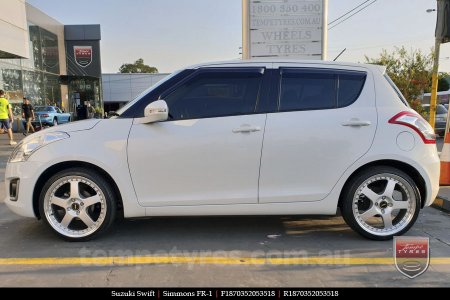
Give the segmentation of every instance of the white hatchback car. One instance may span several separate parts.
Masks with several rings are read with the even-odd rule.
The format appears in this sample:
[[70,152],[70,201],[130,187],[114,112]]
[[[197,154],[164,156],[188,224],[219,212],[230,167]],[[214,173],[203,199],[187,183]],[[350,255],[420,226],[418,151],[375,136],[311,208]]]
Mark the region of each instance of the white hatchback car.
[[234,61],[198,65],[176,72],[121,109],[116,117],[104,120],[87,120],[44,130],[25,138],[13,151],[6,169],[7,206],[21,216],[40,218],[62,237],[71,240],[85,240],[105,231],[119,214],[127,218],[155,216],[253,215],[335,215],[339,207],[348,226],[369,239],[384,240],[405,233],[417,219],[420,209],[431,204],[438,192],[440,164],[435,144],[435,135],[430,125],[412,109],[386,74],[384,68],[378,66],[330,62],[272,61]]

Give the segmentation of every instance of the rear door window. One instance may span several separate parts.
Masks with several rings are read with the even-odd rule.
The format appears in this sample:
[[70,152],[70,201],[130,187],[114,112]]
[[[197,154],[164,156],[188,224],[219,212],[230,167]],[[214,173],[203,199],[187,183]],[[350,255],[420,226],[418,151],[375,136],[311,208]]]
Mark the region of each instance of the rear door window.
[[279,107],[280,111],[307,110],[336,108],[336,82],[335,75],[322,72],[310,71],[298,71],[291,70],[282,73],[281,94]]
[[367,75],[365,72],[327,69],[302,69],[286,68],[281,70],[281,87],[279,103],[279,111],[311,110],[340,108],[348,106],[355,102],[361,93],[365,83]]

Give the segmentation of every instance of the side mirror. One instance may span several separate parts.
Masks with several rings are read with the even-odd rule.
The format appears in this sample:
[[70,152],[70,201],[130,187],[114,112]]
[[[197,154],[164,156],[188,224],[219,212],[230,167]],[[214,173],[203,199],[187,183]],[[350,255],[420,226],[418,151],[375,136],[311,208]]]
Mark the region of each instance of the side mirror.
[[164,100],[158,100],[154,102],[153,102],[146,106],[144,110],[144,117],[139,120],[139,123],[145,124],[148,123],[153,123],[167,120],[168,118],[168,112],[169,112],[167,104]]

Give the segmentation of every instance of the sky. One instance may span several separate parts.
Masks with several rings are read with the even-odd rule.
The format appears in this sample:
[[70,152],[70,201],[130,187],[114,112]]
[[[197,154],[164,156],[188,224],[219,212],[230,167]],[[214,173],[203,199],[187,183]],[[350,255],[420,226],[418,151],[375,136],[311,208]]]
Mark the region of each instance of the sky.
[[[236,59],[240,57],[239,53],[242,42],[242,17],[241,0],[61,0],[27,0],[27,2],[64,24],[100,24],[102,33],[101,49],[103,73],[117,73],[122,63],[130,63],[141,57],[145,63],[158,68],[161,73],[169,73],[189,65],[210,61]],[[328,31],[328,59],[334,59],[343,49],[348,48],[338,61],[364,62],[364,56],[377,57],[383,48],[392,51],[396,47],[404,46],[408,49],[420,49],[428,54],[434,45],[434,33],[436,21],[436,12],[426,13],[427,8],[436,8],[436,0],[379,0],[372,5],[343,23]],[[359,4],[364,0],[329,0],[329,21],[334,20]],[[450,43],[441,46],[440,72],[450,72]]]

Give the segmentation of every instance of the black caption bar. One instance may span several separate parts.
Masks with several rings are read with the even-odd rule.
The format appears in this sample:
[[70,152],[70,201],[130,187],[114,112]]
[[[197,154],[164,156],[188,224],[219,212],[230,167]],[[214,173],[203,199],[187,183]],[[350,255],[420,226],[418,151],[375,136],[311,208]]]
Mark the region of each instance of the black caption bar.
[[[318,299],[325,298],[336,298],[356,296],[361,296],[362,288],[57,288],[54,290],[59,290],[66,293],[70,290],[70,294],[74,296],[85,296],[90,297],[94,296],[118,298],[127,298],[142,297],[146,299],[194,298],[207,299],[230,299],[235,297],[240,298],[290,299],[299,298],[314,298]],[[7,292],[8,289],[15,290],[14,293],[23,296],[29,295],[35,297],[48,295],[49,288],[6,288],[1,292]],[[400,289],[389,289],[389,293],[400,293],[402,297],[417,296],[427,292],[425,289]],[[386,295],[386,288],[369,288],[371,296]]]

